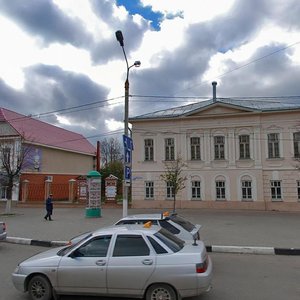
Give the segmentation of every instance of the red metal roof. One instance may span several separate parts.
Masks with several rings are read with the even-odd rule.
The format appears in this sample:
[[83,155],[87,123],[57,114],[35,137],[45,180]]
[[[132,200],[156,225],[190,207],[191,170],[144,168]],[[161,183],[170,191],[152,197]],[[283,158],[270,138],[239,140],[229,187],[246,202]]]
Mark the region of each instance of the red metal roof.
[[32,143],[41,144],[45,146],[68,150],[73,152],[77,152],[89,154],[96,154],[96,149],[83,135],[69,131],[64,129],[24,115],[15,112],[4,108],[0,108],[0,122],[6,122],[10,124],[25,140]]

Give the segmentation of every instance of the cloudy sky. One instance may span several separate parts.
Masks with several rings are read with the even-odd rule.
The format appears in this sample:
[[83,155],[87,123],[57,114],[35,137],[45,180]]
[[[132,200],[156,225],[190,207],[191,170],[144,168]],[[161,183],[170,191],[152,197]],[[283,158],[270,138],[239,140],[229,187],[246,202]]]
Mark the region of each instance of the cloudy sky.
[[133,116],[202,100],[212,96],[211,81],[218,81],[217,97],[300,96],[300,0],[107,0],[0,0],[0,106],[82,134],[92,142],[122,134],[124,114],[124,84],[127,68],[122,49],[115,36],[117,30],[122,30],[128,62],[130,66],[137,60],[141,61],[141,68],[130,67],[130,95],[129,116]]

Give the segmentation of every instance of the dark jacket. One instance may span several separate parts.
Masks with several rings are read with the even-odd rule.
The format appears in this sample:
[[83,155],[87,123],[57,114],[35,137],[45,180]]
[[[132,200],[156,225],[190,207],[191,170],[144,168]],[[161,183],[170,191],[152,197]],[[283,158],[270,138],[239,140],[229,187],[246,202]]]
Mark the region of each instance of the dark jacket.
[[46,201],[46,209],[47,211],[52,213],[53,208],[53,204],[52,199],[51,197],[48,197]]

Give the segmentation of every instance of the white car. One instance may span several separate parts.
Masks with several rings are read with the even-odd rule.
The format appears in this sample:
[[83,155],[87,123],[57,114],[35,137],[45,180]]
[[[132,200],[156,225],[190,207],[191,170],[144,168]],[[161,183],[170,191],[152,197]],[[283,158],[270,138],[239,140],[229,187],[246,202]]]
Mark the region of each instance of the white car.
[[212,277],[212,262],[202,241],[195,243],[182,241],[166,230],[157,226],[148,226],[149,228],[138,225],[128,225],[124,226],[112,226],[98,230],[88,235],[78,243],[74,245],[51,249],[29,258],[18,265],[12,275],[13,284],[19,291],[28,292],[30,300],[50,300],[54,295],[54,299],[61,295],[87,295],[135,298],[144,298],[148,300],[178,300],[182,298],[197,296],[210,290]]
[[176,213],[170,213],[166,212],[161,214],[157,213],[143,214],[129,215],[121,219],[115,223],[115,225],[130,224],[144,224],[150,221],[153,225],[157,225],[161,227],[166,229],[178,237],[183,240],[200,240],[200,233],[201,225],[197,224],[192,224],[192,223]]

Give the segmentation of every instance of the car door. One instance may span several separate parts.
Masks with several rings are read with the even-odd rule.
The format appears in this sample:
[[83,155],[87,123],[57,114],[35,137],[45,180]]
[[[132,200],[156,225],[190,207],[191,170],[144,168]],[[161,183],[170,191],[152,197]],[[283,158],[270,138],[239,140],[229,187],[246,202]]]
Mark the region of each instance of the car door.
[[103,235],[91,239],[86,242],[77,248],[69,255],[62,257],[58,269],[58,289],[57,287],[58,292],[74,293],[92,293],[105,294],[107,291],[106,281],[107,261],[108,261],[107,254],[111,239],[111,235]]
[[149,247],[143,236],[139,234],[117,234],[113,250],[108,263],[107,276],[108,294],[115,295],[121,294],[134,296],[143,294],[147,282],[154,270],[156,265],[156,257]]

